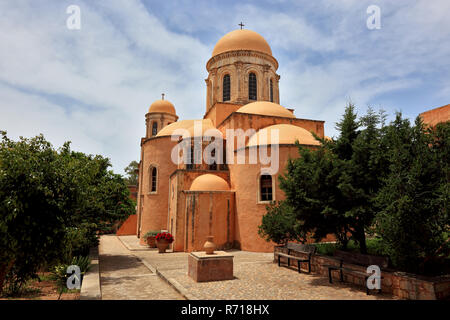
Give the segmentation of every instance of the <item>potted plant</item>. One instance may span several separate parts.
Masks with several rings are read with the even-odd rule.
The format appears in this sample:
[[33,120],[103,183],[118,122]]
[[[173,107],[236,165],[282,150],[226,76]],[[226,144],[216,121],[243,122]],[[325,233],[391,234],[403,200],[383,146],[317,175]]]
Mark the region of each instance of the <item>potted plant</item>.
[[172,243],[174,239],[172,235],[168,232],[161,232],[163,233],[158,233],[156,236],[156,244],[158,248],[159,253],[165,253],[166,250],[168,246]]
[[156,248],[156,237],[159,232],[160,234],[160,231],[148,231],[144,236],[144,237],[146,240],[146,242],[150,248]]

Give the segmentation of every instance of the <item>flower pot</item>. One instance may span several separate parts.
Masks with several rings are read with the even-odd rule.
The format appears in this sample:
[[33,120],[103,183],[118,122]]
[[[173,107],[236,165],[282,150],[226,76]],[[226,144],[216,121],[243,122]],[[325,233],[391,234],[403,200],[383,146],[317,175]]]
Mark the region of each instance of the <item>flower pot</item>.
[[156,248],[156,243],[155,236],[149,236],[146,241],[148,246],[151,248]]
[[204,245],[204,249],[206,254],[213,254],[216,247],[215,243],[213,241],[214,236],[209,236],[208,235],[207,240]]
[[156,245],[158,248],[158,252],[161,253],[165,253],[170,243],[171,242],[169,242],[165,240],[158,240],[156,241]]

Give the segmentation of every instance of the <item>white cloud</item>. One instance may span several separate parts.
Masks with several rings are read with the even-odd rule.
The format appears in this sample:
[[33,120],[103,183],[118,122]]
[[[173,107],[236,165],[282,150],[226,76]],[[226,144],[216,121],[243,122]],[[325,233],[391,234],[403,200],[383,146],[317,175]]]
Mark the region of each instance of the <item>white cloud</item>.
[[[66,29],[66,8],[71,1],[28,1],[0,2],[0,129],[7,129],[12,136],[30,136],[43,132],[56,146],[72,139],[74,148],[84,152],[102,154],[111,158],[115,171],[120,172],[130,161],[139,159],[139,141],[145,131],[144,116],[150,104],[164,92],[174,104],[181,119],[201,118],[205,110],[205,66],[215,42],[224,33],[236,28],[241,19],[250,28],[260,33],[267,39],[279,63],[281,104],[295,108],[298,117],[326,120],[326,135],[335,134],[334,124],[339,118],[347,101],[351,98],[362,110],[382,95],[393,91],[416,88],[421,91],[426,85],[425,78],[433,80],[437,90],[433,95],[444,101],[450,97],[448,77],[449,72],[450,36],[449,1],[363,1],[359,0],[280,2],[266,6],[259,2],[230,4],[203,2],[172,2],[164,9],[171,14],[163,15],[159,3],[153,2],[145,6],[139,0],[121,1],[76,1],[81,8],[82,28],[79,32]],[[368,31],[366,27],[366,9],[371,3],[381,6],[382,30]],[[206,41],[198,36],[207,31],[218,36],[215,41]]]
[[[0,128],[8,130],[13,136],[46,133],[47,138],[57,144],[62,144],[61,137],[72,141],[81,151],[106,155],[112,159],[115,171],[120,172],[131,161],[139,158],[139,141],[145,131],[144,116],[151,102],[160,98],[160,93],[164,91],[175,105],[180,116],[200,117],[204,110],[202,105],[204,84],[201,73],[204,69],[204,60],[210,51],[197,39],[168,32],[155,17],[150,15],[139,1],[110,1],[96,7],[89,2],[81,2],[82,29],[78,31],[67,30],[65,20],[68,16],[65,12],[66,5],[62,4],[36,8],[32,2],[2,3],[0,7],[3,17],[0,21],[0,43],[7,44],[6,50],[0,50],[0,83],[7,84],[1,87],[0,117]],[[192,111],[192,105],[198,105],[198,110]]]

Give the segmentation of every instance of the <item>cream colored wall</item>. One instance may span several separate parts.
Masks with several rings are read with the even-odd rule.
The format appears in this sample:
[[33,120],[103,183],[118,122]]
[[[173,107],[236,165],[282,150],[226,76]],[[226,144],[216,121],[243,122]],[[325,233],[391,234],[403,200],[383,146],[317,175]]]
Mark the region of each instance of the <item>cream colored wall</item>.
[[203,251],[203,247],[208,235],[212,235],[218,250],[231,248],[234,240],[234,192],[201,192],[197,191],[193,192],[189,191],[186,196],[186,216],[187,220],[186,239],[187,246],[185,249],[186,252],[198,251]]
[[172,174],[170,181],[170,185],[174,185],[174,191],[175,193],[173,199],[170,194],[169,204],[168,226],[170,227],[171,221],[173,221],[174,240],[173,247],[175,251],[185,251],[186,243],[186,195],[184,191],[189,189],[194,179],[203,174],[207,173],[211,173],[215,174],[229,182],[229,175],[228,171],[224,171],[188,170],[178,170]]
[[[140,233],[141,237],[147,232],[151,230],[158,230],[167,229],[169,186],[169,178],[172,172],[176,169],[176,165],[172,163],[170,156],[172,148],[175,146],[175,142],[171,141],[170,137],[158,137],[147,140],[142,146],[143,154],[140,187],[140,193],[143,203],[140,216],[141,231]],[[156,166],[158,170],[157,189],[156,193],[150,192],[150,175],[149,170],[150,166]]]
[[[261,225],[263,215],[266,215],[266,207],[269,203],[259,201],[258,197],[259,191],[259,186],[258,182],[261,171],[261,165],[250,164],[236,164],[234,165],[229,165],[230,173],[231,186],[235,193],[236,204],[235,223],[235,239],[240,245],[240,250],[259,252],[273,252],[273,247],[275,244],[271,242],[267,242],[258,235],[258,226]],[[285,195],[279,186],[278,176],[283,173],[288,161],[289,157],[294,158],[298,157],[298,149],[294,146],[280,146],[279,153],[280,167],[278,173],[272,176],[272,180],[275,188],[273,193],[276,201],[285,199]],[[248,163],[248,152],[246,158],[246,163]]]

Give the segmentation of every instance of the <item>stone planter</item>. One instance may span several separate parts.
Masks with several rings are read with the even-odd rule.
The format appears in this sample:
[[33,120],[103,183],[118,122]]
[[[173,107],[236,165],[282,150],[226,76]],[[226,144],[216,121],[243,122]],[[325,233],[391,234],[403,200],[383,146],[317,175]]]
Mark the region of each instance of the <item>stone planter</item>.
[[156,241],[155,236],[151,236],[147,237],[147,240],[146,240],[148,247],[152,248],[156,248]]
[[169,242],[165,240],[160,240],[158,241],[157,239],[156,243],[157,249],[158,247],[158,252],[161,253],[165,253],[170,243],[171,242]]

